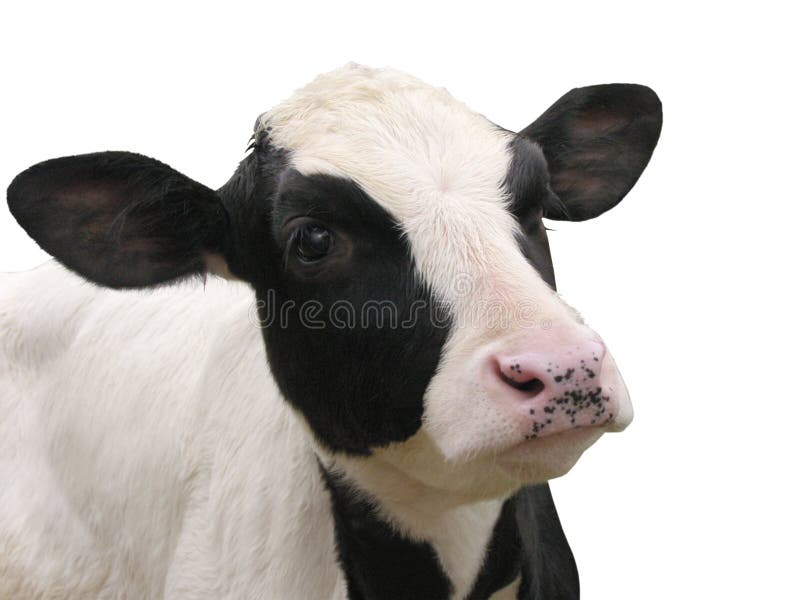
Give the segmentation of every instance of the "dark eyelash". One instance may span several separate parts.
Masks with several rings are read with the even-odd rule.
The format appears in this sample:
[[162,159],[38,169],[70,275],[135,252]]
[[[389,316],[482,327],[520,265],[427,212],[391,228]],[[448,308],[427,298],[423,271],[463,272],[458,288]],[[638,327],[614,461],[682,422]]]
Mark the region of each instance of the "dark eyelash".
[[249,138],[249,142],[245,152],[246,154],[256,147],[257,143],[255,134],[254,134]]

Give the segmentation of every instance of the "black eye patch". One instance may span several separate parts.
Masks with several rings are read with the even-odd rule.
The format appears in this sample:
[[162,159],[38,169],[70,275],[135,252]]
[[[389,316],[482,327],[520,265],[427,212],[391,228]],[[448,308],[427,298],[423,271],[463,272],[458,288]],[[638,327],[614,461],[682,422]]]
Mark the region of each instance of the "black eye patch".
[[[335,235],[332,255],[310,264],[314,276],[301,276],[299,268],[284,268],[280,254],[272,258],[264,282],[256,287],[265,342],[272,372],[285,398],[303,414],[318,439],[332,450],[365,455],[373,448],[407,439],[421,427],[424,394],[440,360],[441,351],[450,329],[450,320],[437,311],[437,319],[431,319],[429,310],[438,305],[429,289],[416,274],[413,256],[397,222],[374,200],[350,180],[324,175],[305,176],[293,170],[283,174],[275,194],[269,234],[281,245],[289,241],[285,228],[297,219],[323,226]],[[366,309],[380,305],[379,312]],[[313,312],[313,323],[309,323],[308,314]]]

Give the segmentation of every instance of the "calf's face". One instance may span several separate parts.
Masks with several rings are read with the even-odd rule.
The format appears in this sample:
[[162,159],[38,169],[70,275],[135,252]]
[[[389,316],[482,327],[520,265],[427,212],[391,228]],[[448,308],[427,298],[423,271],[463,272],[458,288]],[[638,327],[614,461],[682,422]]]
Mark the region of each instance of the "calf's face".
[[307,423],[322,454],[332,454],[356,468],[365,461],[386,463],[429,485],[472,494],[501,494],[523,483],[542,481],[563,474],[604,431],[623,429],[633,416],[624,384],[602,340],[557,296],[543,218],[582,220],[597,216],[620,201],[646,166],[661,129],[660,103],[652,90],[631,84],[573,89],[519,135],[504,130],[471,111],[443,91],[396,72],[348,67],[321,77],[257,120],[252,150],[227,184],[216,193],[151,159],[127,153],[105,153],[45,161],[20,174],[9,188],[10,209],[35,240],[70,268],[103,285],[140,288],[210,269],[248,281],[255,290],[258,323],[262,328],[271,370],[284,396]]

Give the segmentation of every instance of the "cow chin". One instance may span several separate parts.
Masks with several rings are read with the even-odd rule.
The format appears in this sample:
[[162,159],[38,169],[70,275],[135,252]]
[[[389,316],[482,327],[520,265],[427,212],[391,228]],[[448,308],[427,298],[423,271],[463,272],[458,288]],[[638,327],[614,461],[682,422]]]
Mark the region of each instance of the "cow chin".
[[535,440],[525,440],[500,452],[486,452],[470,457],[463,456],[456,462],[445,457],[424,426],[420,431],[406,441],[374,449],[369,457],[337,455],[334,462],[366,490],[379,490],[382,498],[390,497],[403,504],[405,498],[412,503],[424,496],[434,496],[442,504],[462,504],[509,497],[524,486],[545,482],[565,474],[577,461],[583,452],[603,434],[603,429],[593,428],[572,431]]
[[505,415],[495,414],[486,415],[483,425],[492,424],[484,428],[464,426],[459,436],[450,428],[440,424],[431,419],[426,422],[426,429],[438,455],[452,468],[457,465],[477,464],[500,471],[523,483],[539,483],[563,475],[568,472],[584,452],[607,431],[611,431],[616,425],[610,424],[570,428],[561,431],[537,435],[521,433],[518,423],[505,423]]
[[583,429],[578,429],[542,438],[527,440],[501,453],[495,460],[496,464],[506,475],[523,484],[539,483],[562,476],[574,466],[585,450],[601,437],[604,432],[601,428],[594,427]]
[[427,429],[423,428],[406,441],[374,449],[370,457],[337,457],[338,464],[367,489],[374,488],[378,479],[382,488],[388,485],[398,488],[388,493],[394,497],[417,497],[425,490],[432,491],[444,498],[449,497],[455,504],[508,497],[524,486],[545,482],[563,475],[571,469],[585,450],[601,436],[604,430],[597,428],[575,430],[535,440],[526,440],[497,452],[486,452],[453,460],[445,456]]

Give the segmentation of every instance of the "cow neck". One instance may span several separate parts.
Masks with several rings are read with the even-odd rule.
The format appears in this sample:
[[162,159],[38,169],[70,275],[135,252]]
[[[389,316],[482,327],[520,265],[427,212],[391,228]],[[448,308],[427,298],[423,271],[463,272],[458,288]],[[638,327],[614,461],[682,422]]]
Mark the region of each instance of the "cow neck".
[[521,546],[515,511],[515,499],[487,501],[470,505],[451,504],[439,498],[416,497],[411,506],[401,506],[402,500],[389,506],[333,468],[327,468],[319,464],[330,493],[338,558],[347,580],[350,600],[368,600],[390,598],[399,600],[424,598],[432,600],[458,598],[482,600],[511,583],[520,574]]

